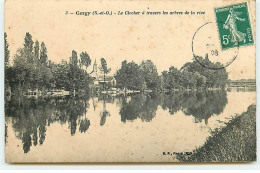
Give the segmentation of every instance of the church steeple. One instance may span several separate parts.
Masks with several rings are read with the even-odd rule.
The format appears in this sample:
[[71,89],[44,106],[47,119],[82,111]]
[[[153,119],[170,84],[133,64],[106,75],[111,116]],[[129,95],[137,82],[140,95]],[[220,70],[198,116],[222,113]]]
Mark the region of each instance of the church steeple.
[[95,79],[98,80],[98,72],[96,58],[95,61],[93,65],[93,69],[91,73],[90,73],[92,77],[93,77],[97,78]]
[[96,58],[93,66],[93,72],[97,72],[97,67]]

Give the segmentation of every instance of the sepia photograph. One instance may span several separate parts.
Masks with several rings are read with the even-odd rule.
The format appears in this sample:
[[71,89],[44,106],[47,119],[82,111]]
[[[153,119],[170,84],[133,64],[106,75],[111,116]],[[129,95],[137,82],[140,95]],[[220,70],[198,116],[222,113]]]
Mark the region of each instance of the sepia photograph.
[[173,163],[237,163],[257,161],[256,120],[256,0],[207,0],[183,0],[168,1],[156,0],[133,0],[119,1],[103,0],[99,1],[87,0],[6,0],[4,10],[4,101],[5,133],[5,162],[10,163]]

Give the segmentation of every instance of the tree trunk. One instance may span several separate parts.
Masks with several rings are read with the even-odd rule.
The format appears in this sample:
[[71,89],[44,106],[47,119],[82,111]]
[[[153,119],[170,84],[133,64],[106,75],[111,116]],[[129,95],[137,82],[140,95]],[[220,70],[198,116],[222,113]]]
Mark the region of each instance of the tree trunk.
[[104,78],[103,89],[105,92],[105,72],[104,74]]

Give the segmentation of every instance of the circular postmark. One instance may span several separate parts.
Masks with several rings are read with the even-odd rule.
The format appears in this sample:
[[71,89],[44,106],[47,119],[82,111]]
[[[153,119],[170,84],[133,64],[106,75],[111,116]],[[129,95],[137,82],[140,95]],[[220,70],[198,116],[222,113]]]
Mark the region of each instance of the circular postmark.
[[[238,54],[239,50],[239,42],[234,43],[238,46],[224,50],[222,50],[217,27],[213,22],[208,22],[198,28],[196,32],[194,34],[192,40],[192,50],[193,56],[198,63],[204,67],[209,69],[216,70],[225,68],[231,64],[236,58]],[[223,26],[224,28],[224,23],[220,22]],[[227,40],[231,38],[226,38]]]

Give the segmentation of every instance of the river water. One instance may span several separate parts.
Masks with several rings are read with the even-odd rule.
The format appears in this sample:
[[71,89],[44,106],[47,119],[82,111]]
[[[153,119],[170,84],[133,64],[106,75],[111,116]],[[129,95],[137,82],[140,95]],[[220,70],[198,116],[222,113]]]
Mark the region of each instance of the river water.
[[165,94],[139,94],[124,96],[101,95],[96,97],[80,98],[67,97],[61,98],[30,99],[26,98],[12,98],[5,102],[5,113],[6,119],[5,126],[6,130],[5,139],[6,145],[5,149],[6,157],[6,161],[11,162],[121,162],[167,162],[178,161],[173,153],[180,152],[191,152],[195,149],[204,145],[207,139],[215,129],[223,126],[238,114],[245,112],[248,106],[256,102],[256,92],[243,92],[210,91],[204,92],[175,93],[171,95]]

